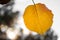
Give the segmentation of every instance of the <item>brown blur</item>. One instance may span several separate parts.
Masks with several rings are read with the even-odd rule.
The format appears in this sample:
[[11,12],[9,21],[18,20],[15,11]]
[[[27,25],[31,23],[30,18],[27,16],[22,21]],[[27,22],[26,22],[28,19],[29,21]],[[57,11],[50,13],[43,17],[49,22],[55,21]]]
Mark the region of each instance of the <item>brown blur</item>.
[[11,0],[0,0],[0,4],[6,4]]

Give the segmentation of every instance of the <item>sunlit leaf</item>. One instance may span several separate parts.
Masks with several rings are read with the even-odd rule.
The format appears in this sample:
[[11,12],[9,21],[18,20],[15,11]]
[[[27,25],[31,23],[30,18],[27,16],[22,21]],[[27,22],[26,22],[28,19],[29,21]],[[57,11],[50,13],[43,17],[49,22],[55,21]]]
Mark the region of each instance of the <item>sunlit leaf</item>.
[[32,31],[36,32],[42,35],[43,34],[48,30],[51,28],[53,21],[53,15],[51,11],[52,10],[50,10],[43,4],[39,3],[34,5],[29,5],[25,10],[23,17],[24,18],[24,22],[27,28]]

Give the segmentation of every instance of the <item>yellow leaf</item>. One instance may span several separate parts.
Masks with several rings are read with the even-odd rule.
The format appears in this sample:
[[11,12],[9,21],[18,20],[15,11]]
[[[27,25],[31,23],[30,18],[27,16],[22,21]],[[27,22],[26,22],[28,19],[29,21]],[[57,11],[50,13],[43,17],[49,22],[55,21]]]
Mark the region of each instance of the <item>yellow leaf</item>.
[[42,35],[43,34],[48,30],[51,28],[53,21],[53,15],[51,11],[52,10],[50,10],[43,4],[39,3],[34,5],[29,5],[25,10],[23,17],[24,18],[24,22],[27,28],[32,31],[36,32]]

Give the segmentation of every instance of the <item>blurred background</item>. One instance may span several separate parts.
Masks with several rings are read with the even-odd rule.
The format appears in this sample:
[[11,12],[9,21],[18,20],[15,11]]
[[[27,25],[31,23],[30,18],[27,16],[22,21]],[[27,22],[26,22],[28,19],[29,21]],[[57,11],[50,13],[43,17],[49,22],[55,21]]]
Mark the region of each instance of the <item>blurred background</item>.
[[[19,11],[19,14],[17,18],[17,23],[15,24],[15,28],[18,28],[11,32],[11,30],[13,30],[12,28],[9,28],[6,33],[7,33],[8,36],[8,38],[12,38],[13,37],[13,38],[16,38],[14,36],[17,36],[15,34],[19,34],[19,31],[18,30],[21,29],[20,31],[23,32],[23,34],[26,36],[29,35],[30,36],[31,34],[30,33],[32,33],[34,35],[38,34],[32,31],[31,31],[26,28],[25,24],[24,24],[23,17],[22,17],[24,13],[25,8],[29,5],[33,4],[32,0],[14,0],[14,5],[13,5],[13,9],[12,10],[13,12]],[[42,4],[45,4],[52,12],[54,14],[53,24],[51,28],[58,35],[58,40],[60,40],[60,28],[59,25],[60,25],[60,5],[59,5],[60,0],[34,0],[35,3],[42,3]],[[2,6],[0,6],[1,8]],[[24,29],[22,30],[22,29]],[[21,34],[22,35],[22,33]],[[4,31],[4,30],[3,30]],[[28,33],[27,33],[28,32]],[[30,35],[29,35],[30,34]],[[13,35],[13,36],[12,35]],[[11,36],[12,36],[12,37]],[[23,40],[23,39],[22,39]]]
[[[56,33],[59,37],[58,40],[60,40],[60,0],[34,0],[36,4],[37,3],[42,3],[46,5],[53,13],[54,14],[54,18],[53,21],[54,19],[53,23],[52,28]],[[23,15],[25,9],[28,5],[33,4],[32,1],[33,0],[16,0],[15,3],[16,1],[15,7],[16,5],[15,10],[19,10],[21,14],[22,15]],[[19,22],[20,21],[21,28],[22,27],[25,31],[25,33],[29,31],[28,30],[25,26],[23,20],[22,16],[21,15]]]

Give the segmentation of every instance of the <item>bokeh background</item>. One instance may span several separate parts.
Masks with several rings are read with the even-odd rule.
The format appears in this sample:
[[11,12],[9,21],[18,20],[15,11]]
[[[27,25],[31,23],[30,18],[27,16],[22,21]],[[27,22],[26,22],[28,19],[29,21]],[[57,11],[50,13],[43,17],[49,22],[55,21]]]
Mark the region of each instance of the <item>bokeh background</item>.
[[[41,3],[44,4],[51,10],[54,15],[53,24],[51,28],[52,28],[52,31],[53,29],[58,36],[58,40],[60,40],[60,0],[34,0],[36,4],[37,3]],[[18,11],[16,10],[20,11],[19,18],[18,17],[18,22],[19,24],[17,26],[24,29],[24,34],[28,35],[29,33],[29,31],[25,26],[23,19],[23,17],[22,17],[24,13],[25,8],[29,5],[33,4],[32,0],[15,0],[15,2],[14,6],[13,11]],[[34,31],[33,34],[35,33]],[[27,34],[27,32],[28,32],[28,33]]]

